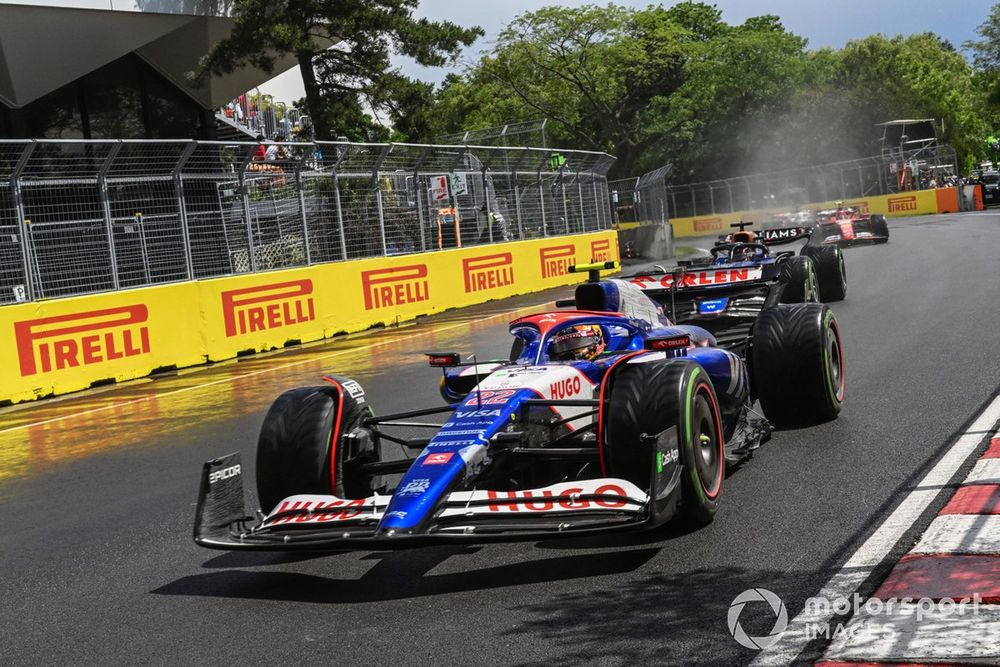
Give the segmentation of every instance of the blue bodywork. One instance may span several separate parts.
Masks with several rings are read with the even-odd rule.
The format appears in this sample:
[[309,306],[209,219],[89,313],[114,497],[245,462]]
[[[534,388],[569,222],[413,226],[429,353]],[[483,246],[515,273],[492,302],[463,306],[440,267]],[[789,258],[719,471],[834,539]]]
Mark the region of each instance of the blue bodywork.
[[[517,341],[515,359],[493,373],[515,370],[521,378],[533,368],[548,379],[563,366],[567,376],[575,376],[577,372],[593,385],[594,397],[610,368],[625,356],[643,354],[648,339],[688,335],[693,346],[668,352],[648,352],[644,354],[685,357],[696,361],[709,373],[723,414],[732,414],[747,401],[749,389],[745,363],[738,355],[716,347],[714,337],[702,327],[671,324],[657,304],[635,287],[620,280],[606,280],[587,284],[577,291],[577,304],[587,306],[586,310],[556,312],[519,319],[511,323],[510,330]],[[473,482],[483,467],[489,465],[488,445],[492,437],[505,430],[525,399],[544,397],[538,388],[522,387],[503,389],[485,389],[470,392],[454,405],[454,412],[417,458],[401,480],[378,527],[378,533],[418,533],[432,518],[440,500],[465,482]],[[565,328],[580,325],[601,326],[607,346],[604,354],[592,361],[552,361],[547,354],[548,345],[554,335]],[[459,382],[470,367],[446,369],[444,386]],[[481,384],[490,387],[488,375]]]

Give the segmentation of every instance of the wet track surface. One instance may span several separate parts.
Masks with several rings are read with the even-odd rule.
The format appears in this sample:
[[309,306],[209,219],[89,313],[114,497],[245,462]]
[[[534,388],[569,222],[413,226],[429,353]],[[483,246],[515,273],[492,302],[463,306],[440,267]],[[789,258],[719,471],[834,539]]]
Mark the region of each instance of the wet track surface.
[[[725,619],[732,598],[749,587],[765,587],[781,595],[792,617],[854,550],[1000,385],[1000,213],[891,220],[889,245],[847,249],[848,299],[833,306],[844,336],[848,395],[840,419],[814,428],[780,432],[726,481],[722,508],[713,526],[692,533],[672,526],[650,535],[330,555],[211,552],[194,546],[190,532],[202,461],[241,448],[251,481],[253,449],[264,412],[277,393],[332,371],[360,380],[380,413],[437,404],[437,371],[428,367],[420,351],[446,348],[487,357],[507,355],[506,311],[556,298],[552,292],[439,316],[409,327],[322,344],[0,412],[0,561],[4,575],[0,581],[0,663],[146,664],[320,662],[336,665],[395,664],[744,664],[756,654],[735,644]],[[749,634],[766,634],[774,617],[743,623]],[[895,550],[905,552],[925,520]],[[818,657],[818,642],[804,658]]]

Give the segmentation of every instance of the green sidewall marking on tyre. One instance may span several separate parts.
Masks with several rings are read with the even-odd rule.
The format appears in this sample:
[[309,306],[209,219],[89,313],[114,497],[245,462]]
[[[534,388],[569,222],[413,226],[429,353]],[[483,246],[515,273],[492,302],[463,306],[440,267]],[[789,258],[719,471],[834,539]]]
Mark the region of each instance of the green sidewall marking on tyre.
[[[831,363],[828,345],[824,344],[823,348],[824,368],[824,373],[825,381],[828,393],[833,404],[839,403],[836,394],[836,390],[833,386],[831,369],[830,364]],[[833,317],[832,311],[827,311],[824,317],[823,324],[824,332],[828,332],[828,335],[836,337],[830,325]]]

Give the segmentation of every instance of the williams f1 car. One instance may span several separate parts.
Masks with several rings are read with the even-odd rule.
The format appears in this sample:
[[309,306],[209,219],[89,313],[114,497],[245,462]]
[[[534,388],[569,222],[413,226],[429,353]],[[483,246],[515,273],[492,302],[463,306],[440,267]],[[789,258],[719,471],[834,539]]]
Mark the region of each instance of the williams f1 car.
[[[753,222],[740,222],[731,226],[740,230],[719,237],[708,256],[678,263],[685,273],[675,281],[675,273],[656,265],[653,272],[631,277],[632,282],[668,310],[672,321],[699,325],[711,331],[725,347],[740,347],[748,341],[749,329],[762,309],[776,304],[818,301],[832,303],[846,298],[847,276],[843,252],[836,246],[814,245],[811,241],[813,230],[808,227],[771,228],[756,232],[747,229]],[[772,246],[806,240],[798,256],[792,251],[773,252]]]
[[812,243],[818,245],[836,245],[842,247],[861,244],[876,244],[887,243],[889,239],[889,231],[884,214],[865,214],[857,207],[849,207],[838,203],[836,208],[817,212],[815,229],[813,233]]
[[[751,344],[740,354],[719,347],[713,334],[700,326],[671,324],[658,304],[627,279],[600,279],[598,271],[614,266],[611,262],[571,268],[590,271],[590,280],[577,286],[571,309],[536,314],[512,321],[513,348],[509,360],[489,363],[462,361],[456,353],[429,353],[429,365],[443,368],[440,390],[446,405],[376,417],[370,398],[358,382],[331,374],[320,385],[289,390],[277,398],[264,419],[256,450],[256,486],[260,509],[249,513],[244,502],[244,468],[238,452],[209,462],[203,468],[194,532],[198,545],[221,549],[299,549],[390,548],[437,542],[531,539],[655,528],[675,516],[699,525],[712,521],[722,499],[726,466],[740,462],[769,437],[771,422],[807,424],[836,418],[843,400],[844,380],[839,328],[831,310],[821,303],[769,304],[757,317]],[[386,457],[393,444],[417,456]],[[759,396],[767,420],[752,410]],[[432,415],[445,415],[443,422],[423,421]],[[421,429],[430,429],[431,437],[413,437]]]

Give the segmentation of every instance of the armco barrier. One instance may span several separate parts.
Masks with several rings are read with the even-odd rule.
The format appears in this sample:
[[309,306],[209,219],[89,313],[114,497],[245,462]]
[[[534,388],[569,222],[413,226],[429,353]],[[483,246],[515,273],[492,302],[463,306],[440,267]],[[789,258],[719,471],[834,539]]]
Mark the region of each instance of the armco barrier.
[[566,272],[571,263],[618,259],[616,233],[600,232],[409,255],[324,264],[301,268],[0,307],[0,402],[16,402],[83,389],[99,383],[143,377],[160,368],[189,366],[231,358],[241,352],[273,349],[295,341],[306,342],[445,310],[577,282],[587,276]]
[[[886,215],[888,217],[957,212],[959,208],[957,188],[950,187],[933,190],[914,191],[843,200],[845,205],[859,207],[863,212]],[[692,217],[673,218],[669,221],[673,227],[674,237],[685,237],[715,235],[728,232],[731,224],[738,222],[742,219],[751,220],[763,219],[772,213],[783,211],[788,209],[757,209],[753,210]],[[806,204],[803,208],[816,209],[833,208],[837,203],[833,201]]]

